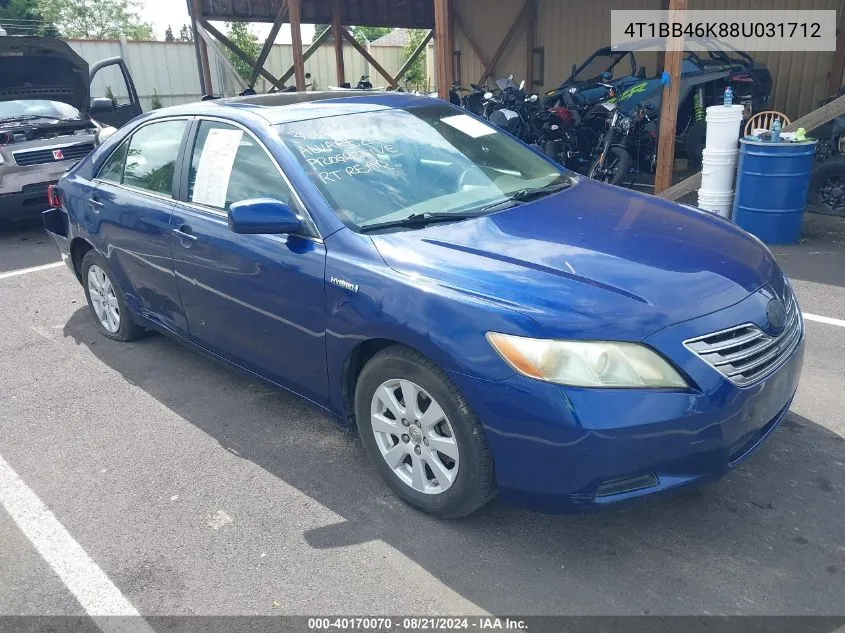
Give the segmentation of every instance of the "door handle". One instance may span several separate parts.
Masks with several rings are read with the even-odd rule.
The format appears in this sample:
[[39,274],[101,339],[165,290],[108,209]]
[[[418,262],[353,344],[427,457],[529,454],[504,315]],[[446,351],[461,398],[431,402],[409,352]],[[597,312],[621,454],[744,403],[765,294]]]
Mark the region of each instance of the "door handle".
[[93,213],[98,214],[104,205],[104,203],[94,197],[90,197],[88,201],[89,206]]
[[179,241],[181,246],[188,248],[197,240],[197,236],[193,234],[190,227],[186,225],[182,225],[180,228],[173,229],[173,233]]

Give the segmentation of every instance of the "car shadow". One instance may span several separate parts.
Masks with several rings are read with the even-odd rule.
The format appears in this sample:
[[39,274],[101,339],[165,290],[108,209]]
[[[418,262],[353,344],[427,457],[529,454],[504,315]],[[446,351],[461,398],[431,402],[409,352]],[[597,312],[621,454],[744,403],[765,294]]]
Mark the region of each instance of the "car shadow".
[[776,246],[770,247],[780,265],[790,278],[845,288],[845,217],[839,217],[808,213],[805,213],[801,240],[798,244],[787,246]]
[[53,262],[60,261],[60,256],[55,244],[44,229],[42,219],[38,218],[16,223],[0,222],[0,273],[48,264]]
[[98,335],[87,308],[80,308],[67,321],[63,332],[148,395],[218,441],[226,450],[257,465],[343,517],[341,522],[305,532],[303,537],[315,549],[341,548],[376,539],[389,544],[463,597],[489,612],[538,614],[695,613],[840,614],[845,604],[845,537],[842,500],[845,489],[845,439],[792,412],[759,452],[721,481],[701,490],[586,515],[546,516],[494,503],[461,521],[440,521],[406,507],[391,494],[367,460],[355,432],[337,426],[329,417],[295,397],[236,373],[157,334],[134,344],[117,344]]

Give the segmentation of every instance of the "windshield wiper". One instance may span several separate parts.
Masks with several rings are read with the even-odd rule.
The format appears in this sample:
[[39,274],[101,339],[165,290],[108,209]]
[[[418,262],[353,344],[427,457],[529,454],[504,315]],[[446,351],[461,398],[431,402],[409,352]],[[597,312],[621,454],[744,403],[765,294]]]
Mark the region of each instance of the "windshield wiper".
[[533,189],[527,189],[519,190],[511,194],[509,198],[520,202],[525,202],[547,196],[569,188],[572,183],[568,181],[556,183]]
[[476,217],[479,213],[427,213],[414,213],[402,219],[366,225],[360,227],[359,232],[365,233],[382,229],[402,227],[422,227],[435,223],[454,222]]
[[12,117],[4,118],[0,118],[0,123],[7,123],[27,121],[32,120],[46,118],[40,115],[19,115]]

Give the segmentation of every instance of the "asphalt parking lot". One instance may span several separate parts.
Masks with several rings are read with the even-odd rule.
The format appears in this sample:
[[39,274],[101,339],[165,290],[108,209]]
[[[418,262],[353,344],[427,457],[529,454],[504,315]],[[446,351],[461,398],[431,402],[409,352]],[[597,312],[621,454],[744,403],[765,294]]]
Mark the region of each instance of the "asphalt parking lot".
[[[395,499],[370,466],[356,436],[298,400],[236,374],[158,335],[127,345],[98,336],[79,285],[63,265],[46,267],[59,259],[53,243],[36,226],[0,235],[0,458],[51,511],[79,547],[130,604],[143,615],[232,614],[771,614],[845,615],[845,326],[808,319],[807,353],[800,391],[784,424],[754,457],[715,485],[680,496],[582,516],[543,516],[496,503],[465,520],[445,523],[413,511]],[[0,509],[0,614],[85,615],[84,607],[7,512]],[[780,263],[792,277],[804,313],[845,320],[845,219],[809,216],[802,244],[774,249]]]

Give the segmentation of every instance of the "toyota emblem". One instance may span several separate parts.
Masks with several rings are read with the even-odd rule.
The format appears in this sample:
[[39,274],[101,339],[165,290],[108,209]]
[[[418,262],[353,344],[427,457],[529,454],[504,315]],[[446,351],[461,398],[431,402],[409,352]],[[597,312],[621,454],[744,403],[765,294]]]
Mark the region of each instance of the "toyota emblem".
[[784,303],[779,299],[774,298],[769,301],[766,310],[768,322],[771,328],[778,331],[782,330],[785,324],[786,318],[786,309]]

